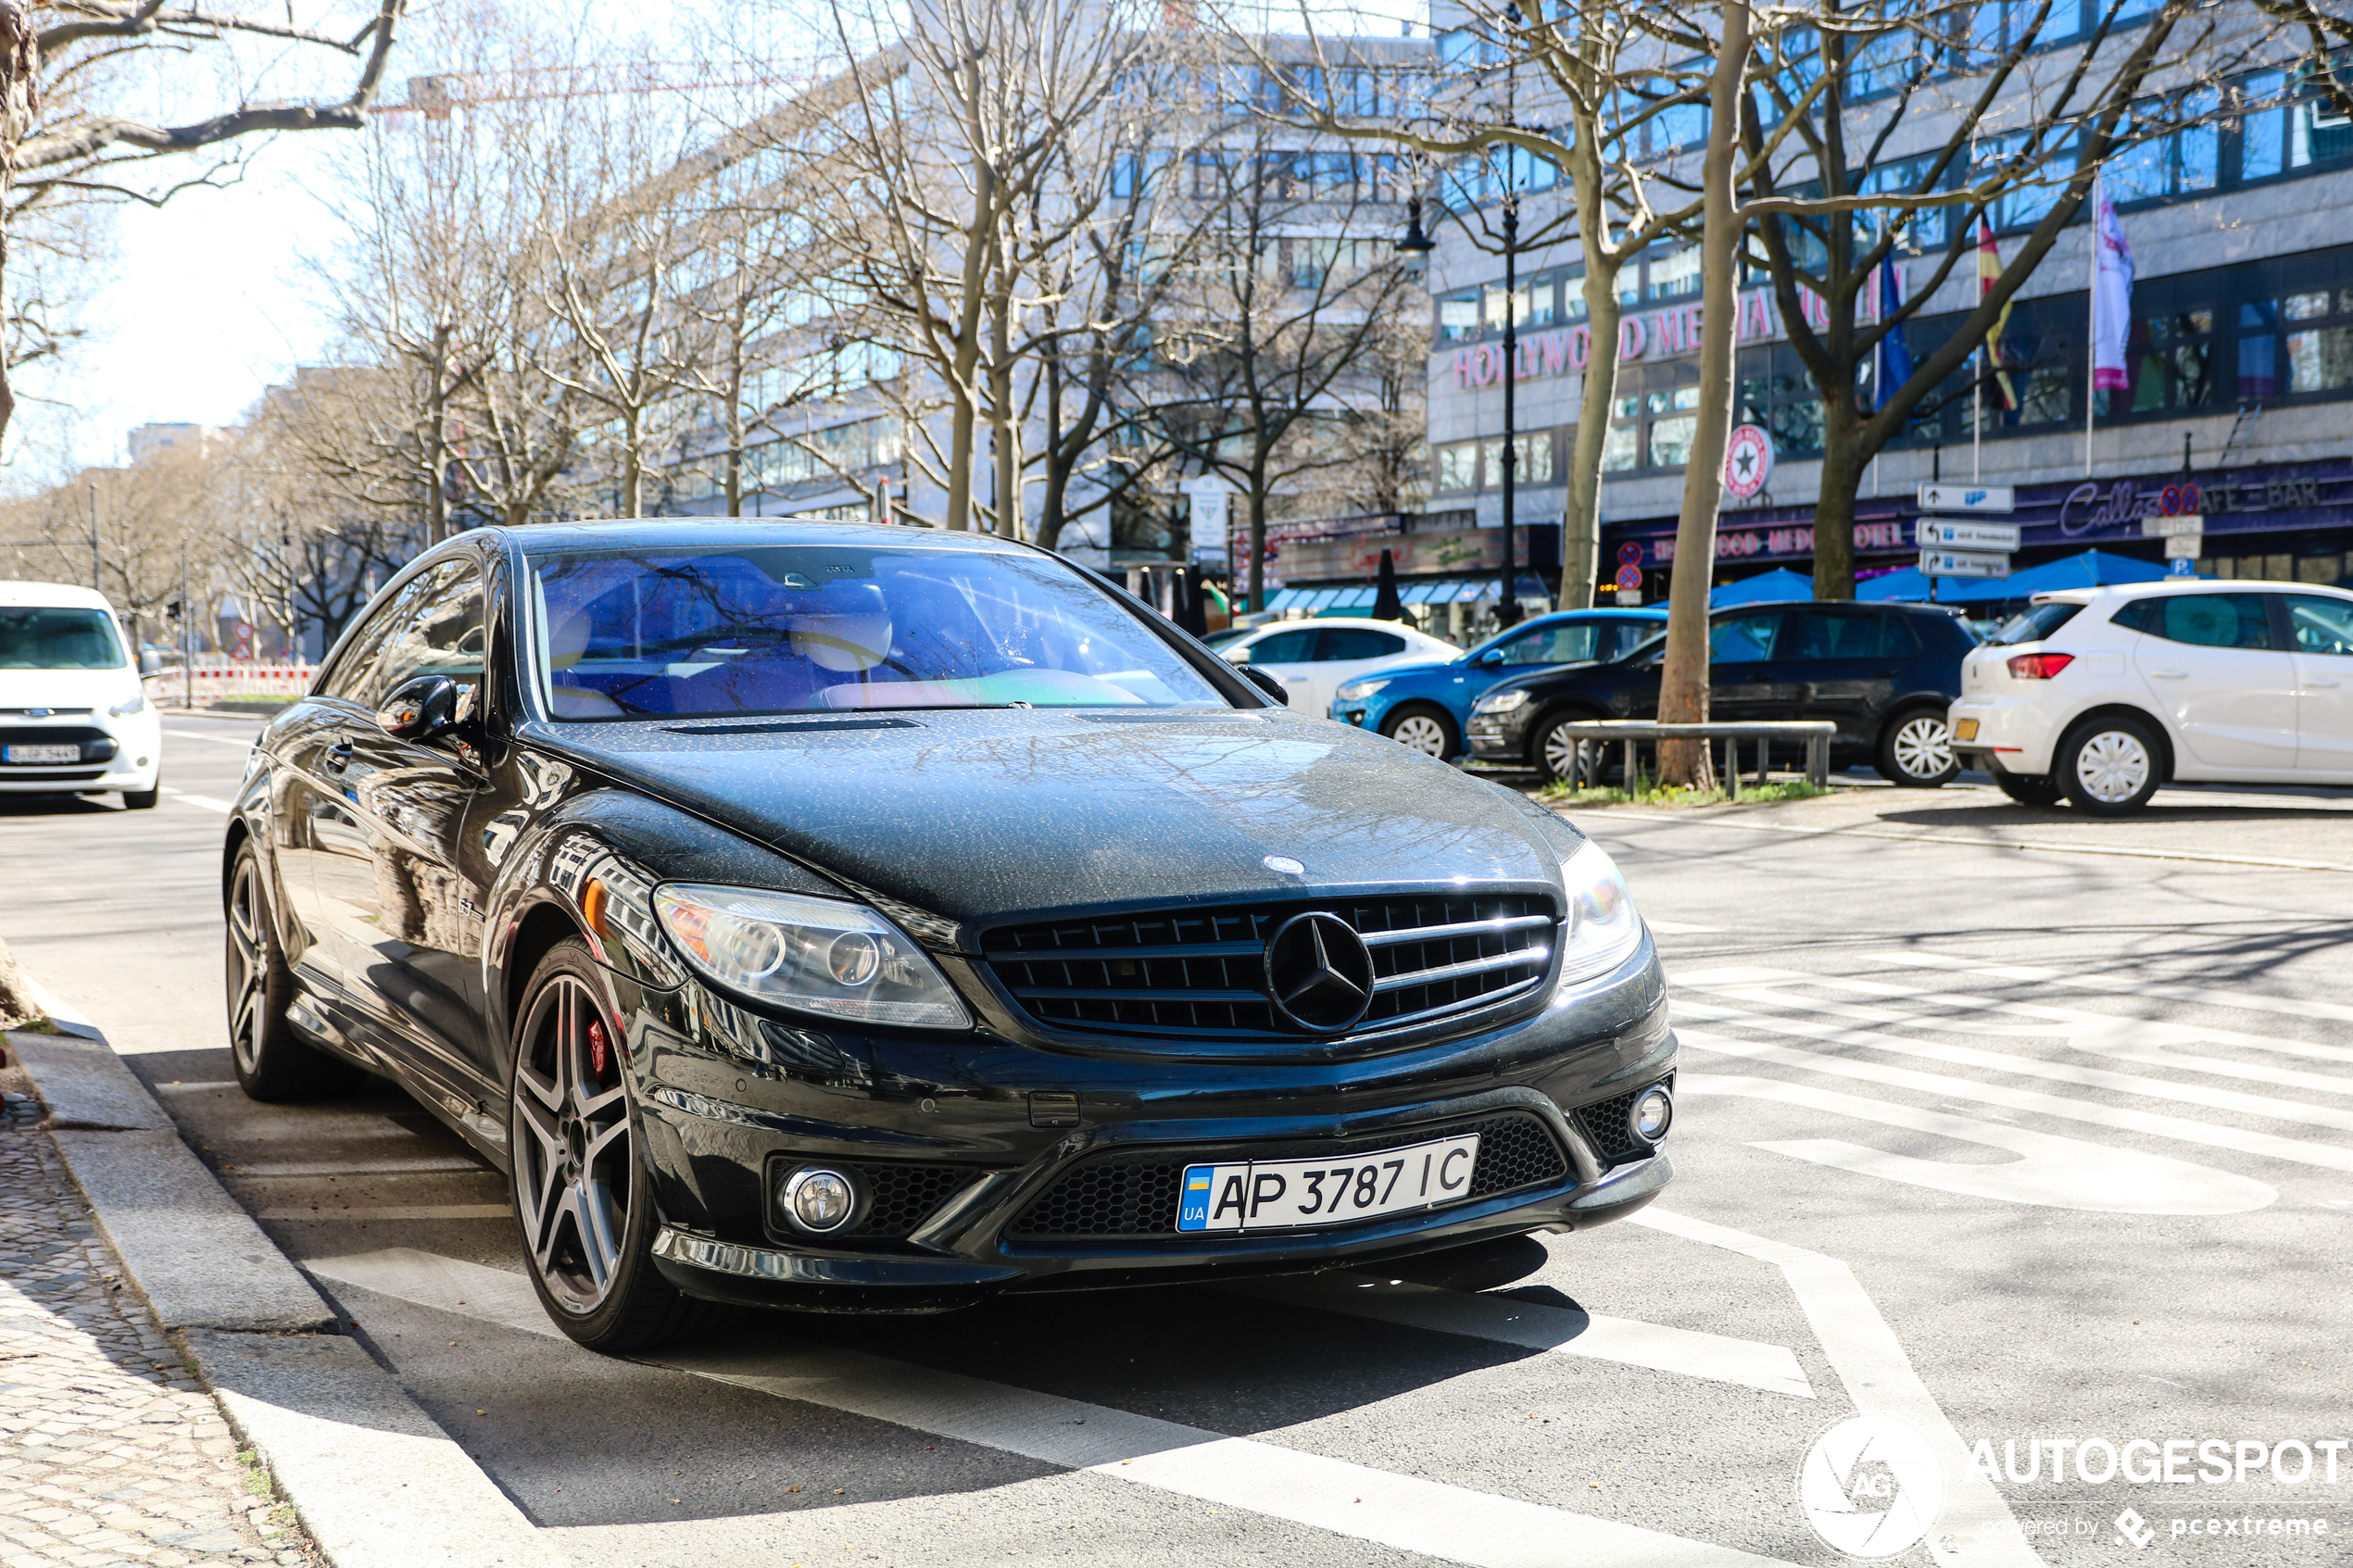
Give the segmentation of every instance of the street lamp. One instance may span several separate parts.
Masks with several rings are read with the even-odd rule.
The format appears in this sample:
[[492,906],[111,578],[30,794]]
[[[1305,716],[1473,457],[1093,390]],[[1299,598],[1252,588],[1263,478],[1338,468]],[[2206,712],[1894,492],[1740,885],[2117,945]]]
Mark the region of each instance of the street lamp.
[[1399,257],[1401,273],[1410,281],[1420,283],[1428,278],[1429,254],[1436,248],[1436,242],[1422,229],[1421,217],[1422,200],[1416,196],[1409,199],[1409,220],[1407,233],[1396,242],[1394,248]]

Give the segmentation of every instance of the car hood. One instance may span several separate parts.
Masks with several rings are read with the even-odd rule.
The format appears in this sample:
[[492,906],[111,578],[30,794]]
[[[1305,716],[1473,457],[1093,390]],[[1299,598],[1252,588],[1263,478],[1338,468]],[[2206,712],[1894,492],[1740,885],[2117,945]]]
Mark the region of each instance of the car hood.
[[120,703],[140,689],[138,678],[126,667],[97,670],[37,670],[0,669],[0,709],[46,708],[57,709],[81,708],[100,711]]
[[[1094,906],[1227,900],[1374,886],[1558,884],[1559,862],[1579,842],[1573,827],[1516,794],[1346,726],[1286,713],[1151,713],[974,710],[716,723],[533,724],[522,738],[684,808],[848,882],[962,923]],[[1271,870],[1269,856],[1299,861],[1302,876]]]

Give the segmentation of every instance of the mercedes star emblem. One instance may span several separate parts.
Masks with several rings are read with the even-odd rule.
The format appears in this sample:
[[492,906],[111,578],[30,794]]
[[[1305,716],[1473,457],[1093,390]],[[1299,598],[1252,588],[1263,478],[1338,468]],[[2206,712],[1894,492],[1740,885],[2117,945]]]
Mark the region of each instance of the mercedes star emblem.
[[1264,964],[1270,999],[1277,1014],[1297,1027],[1316,1034],[1337,1034],[1355,1024],[1369,1007],[1375,987],[1371,953],[1358,934],[1336,914],[1315,911],[1296,915],[1278,927],[1265,949]]

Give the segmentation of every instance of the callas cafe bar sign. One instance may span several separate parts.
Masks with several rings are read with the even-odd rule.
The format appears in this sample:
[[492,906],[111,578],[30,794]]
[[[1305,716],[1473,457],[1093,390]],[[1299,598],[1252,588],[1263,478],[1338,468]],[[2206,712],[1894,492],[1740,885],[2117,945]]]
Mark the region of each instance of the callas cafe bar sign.
[[[1695,302],[1622,317],[1618,328],[1617,360],[1623,365],[1675,358],[1699,352],[1703,307]],[[1517,345],[1516,380],[1527,380],[1582,371],[1591,361],[1592,332],[1587,324],[1521,333]],[[1504,355],[1499,342],[1454,349],[1452,369],[1457,389],[1474,390],[1501,383]],[[1739,295],[1734,336],[1737,344],[1772,340],[1783,336],[1768,289],[1758,287]],[[1817,295],[1801,289],[1801,304],[1810,325],[1827,328],[1827,315]],[[1874,321],[1881,290],[1873,285],[1863,290],[1857,301],[1858,320]],[[1904,293],[1903,268],[1896,268],[1897,294]]]

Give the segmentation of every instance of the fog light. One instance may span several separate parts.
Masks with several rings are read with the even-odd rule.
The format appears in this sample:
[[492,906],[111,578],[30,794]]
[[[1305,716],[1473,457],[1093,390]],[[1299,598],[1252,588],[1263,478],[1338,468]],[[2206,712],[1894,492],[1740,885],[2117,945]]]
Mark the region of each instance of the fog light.
[[850,1178],[843,1173],[827,1168],[806,1168],[794,1172],[785,1182],[779,1198],[786,1217],[801,1230],[821,1234],[838,1230],[849,1223],[856,1207],[856,1189]]
[[1654,1085],[1637,1096],[1629,1112],[1629,1127],[1635,1137],[1647,1144],[1655,1145],[1661,1141],[1670,1126],[1673,1114],[1671,1098],[1664,1085]]

